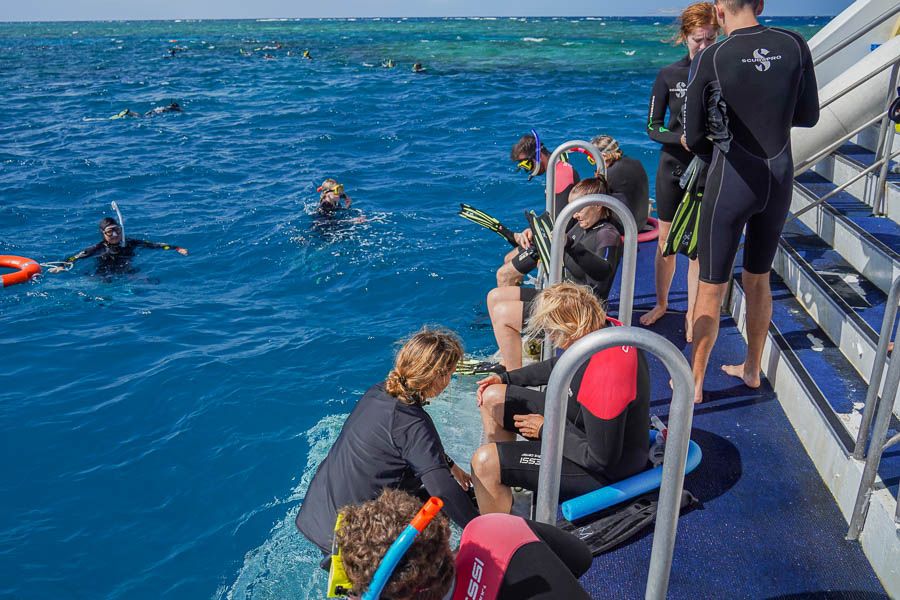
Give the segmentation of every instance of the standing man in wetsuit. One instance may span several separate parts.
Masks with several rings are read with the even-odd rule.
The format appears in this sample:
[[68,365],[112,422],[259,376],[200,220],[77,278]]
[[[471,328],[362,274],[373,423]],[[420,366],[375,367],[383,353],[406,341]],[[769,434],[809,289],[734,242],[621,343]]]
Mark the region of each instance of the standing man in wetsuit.
[[[700,281],[694,323],[693,367],[696,403],[703,402],[703,382],[709,357],[718,335],[721,306],[745,225],[742,284],[746,294],[748,351],[744,363],[722,367],[727,374],[741,378],[749,388],[759,388],[762,350],[771,319],[772,305],[769,275],[791,202],[793,175],[790,133],[792,126],[813,127],[819,120],[819,105],[816,78],[809,48],[800,34],[760,25],[757,18],[764,8],[764,0],[716,0],[717,18],[729,37],[705,49],[692,63],[686,99],[684,125],[687,146],[698,155],[711,157],[700,221],[699,240]],[[722,139],[722,127],[708,120],[708,98],[719,91],[726,106],[727,143],[714,146],[706,136]]]

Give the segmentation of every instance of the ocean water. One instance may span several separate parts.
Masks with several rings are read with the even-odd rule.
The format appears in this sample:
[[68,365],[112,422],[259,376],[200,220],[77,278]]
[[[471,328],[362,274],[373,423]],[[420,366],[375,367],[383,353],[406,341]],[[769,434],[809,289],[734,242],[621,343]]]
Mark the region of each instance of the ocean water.
[[[494,351],[483,300],[505,246],[501,239],[455,216],[459,201],[475,204],[520,229],[523,210],[542,205],[542,185],[514,172],[508,156],[510,144],[534,126],[550,148],[568,139],[610,133],[655,176],[656,146],[644,134],[648,93],[657,70],[682,54],[663,40],[671,34],[672,19],[568,19],[326,20],[0,24],[0,253],[57,261],[99,240],[97,223],[114,199],[123,211],[127,235],[185,246],[191,255],[143,249],[133,263],[138,272],[113,278],[95,277],[91,260],[31,284],[0,290],[0,598],[321,598],[324,582],[317,552],[292,525],[309,480],[356,399],[389,371],[395,342],[428,322],[454,328],[475,355]],[[451,454],[463,464],[478,440],[472,380],[459,380],[431,407]],[[329,175],[345,183],[363,222],[346,218],[323,224],[312,214],[316,184]],[[175,101],[185,112],[146,118],[108,120],[124,108],[142,112]],[[826,19],[783,19],[772,22],[812,35]],[[427,66],[426,75],[409,72],[416,60]],[[387,57],[398,63],[392,70],[377,67]],[[315,61],[298,57],[308,47]]]

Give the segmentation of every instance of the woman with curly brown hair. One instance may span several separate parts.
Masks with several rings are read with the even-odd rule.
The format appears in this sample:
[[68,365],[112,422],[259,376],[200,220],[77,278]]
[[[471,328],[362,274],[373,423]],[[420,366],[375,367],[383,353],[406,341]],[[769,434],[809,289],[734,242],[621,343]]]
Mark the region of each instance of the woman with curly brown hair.
[[446,454],[432,419],[424,409],[429,399],[436,397],[446,388],[463,351],[458,338],[449,331],[425,328],[412,336],[397,353],[394,366],[383,383],[376,384],[360,399],[345,423],[339,436],[315,474],[296,520],[297,528],[324,552],[329,553],[337,512],[343,506],[375,499],[385,488],[398,488],[417,493],[423,485],[428,495],[440,497],[445,502],[445,511],[455,523],[462,527],[478,514],[466,491],[472,485],[469,475],[453,463]]
[[[485,515],[472,520],[463,532],[458,553],[454,556],[449,543],[450,529],[446,518],[439,513],[418,536],[388,581],[380,596],[384,600],[467,600],[474,597],[489,600],[554,600],[560,598],[577,600],[590,598],[576,580],[591,566],[592,558],[589,548],[576,537],[553,526],[529,521],[510,515]],[[335,534],[345,572],[352,586],[351,598],[358,598],[367,590],[382,559],[391,545],[422,506],[422,502],[401,491],[385,490],[379,498],[362,504],[343,508],[341,525]]]

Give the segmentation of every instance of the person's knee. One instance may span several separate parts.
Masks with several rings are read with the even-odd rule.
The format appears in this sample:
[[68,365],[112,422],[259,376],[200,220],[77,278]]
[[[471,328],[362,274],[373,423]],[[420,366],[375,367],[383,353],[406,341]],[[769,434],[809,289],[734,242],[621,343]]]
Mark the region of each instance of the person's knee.
[[769,272],[762,274],[751,273],[747,271],[742,271],[741,278],[742,286],[746,289],[753,289],[754,291],[761,290],[765,290],[769,288],[770,278]]
[[490,312],[497,304],[503,300],[502,288],[497,287],[490,290],[487,295],[487,305]]
[[520,303],[507,301],[497,303],[494,307],[493,320],[495,325],[506,326],[517,329],[521,328],[521,312]]
[[489,386],[482,394],[482,410],[491,414],[495,414],[498,410],[502,409],[505,402],[506,390],[506,386],[501,384]]
[[473,473],[483,482],[488,481],[499,480],[499,456],[496,444],[491,443],[480,446],[473,454],[471,464]]

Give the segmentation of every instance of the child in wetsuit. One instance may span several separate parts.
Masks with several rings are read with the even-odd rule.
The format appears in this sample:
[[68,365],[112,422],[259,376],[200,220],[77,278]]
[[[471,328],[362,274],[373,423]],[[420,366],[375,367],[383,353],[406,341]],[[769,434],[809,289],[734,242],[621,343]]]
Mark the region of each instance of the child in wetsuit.
[[[608,209],[597,206],[589,206],[574,214],[575,225],[569,224],[564,257],[564,265],[572,281],[589,286],[600,301],[606,300],[612,286],[621,255],[622,245],[621,234],[615,225]],[[521,330],[531,313],[534,302],[540,292],[536,289],[516,286],[507,286],[492,289],[487,296],[487,305],[503,365],[508,370],[518,369],[522,363]],[[569,203],[587,195],[608,193],[606,182],[601,176],[580,181],[569,193]]]

